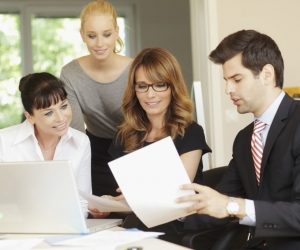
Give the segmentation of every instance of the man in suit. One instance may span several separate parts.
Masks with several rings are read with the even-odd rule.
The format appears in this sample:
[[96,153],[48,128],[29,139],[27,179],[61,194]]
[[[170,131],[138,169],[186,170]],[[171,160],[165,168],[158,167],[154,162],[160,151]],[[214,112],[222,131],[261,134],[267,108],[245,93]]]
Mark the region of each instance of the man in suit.
[[[235,217],[239,219],[239,223],[249,226],[249,238],[242,249],[266,249],[277,250],[300,249],[300,104],[282,91],[284,65],[281,53],[275,42],[268,36],[253,30],[241,30],[226,37],[221,42],[210,54],[210,59],[215,63],[222,65],[224,78],[226,82],[226,91],[239,113],[253,113],[254,121],[238,133],[233,144],[233,155],[224,177],[217,187],[217,191],[207,187],[196,184],[183,185],[182,189],[193,189],[197,194],[179,198],[177,202],[195,201],[194,205],[189,207],[189,211],[207,215],[217,218]],[[202,216],[197,216],[200,221]]]

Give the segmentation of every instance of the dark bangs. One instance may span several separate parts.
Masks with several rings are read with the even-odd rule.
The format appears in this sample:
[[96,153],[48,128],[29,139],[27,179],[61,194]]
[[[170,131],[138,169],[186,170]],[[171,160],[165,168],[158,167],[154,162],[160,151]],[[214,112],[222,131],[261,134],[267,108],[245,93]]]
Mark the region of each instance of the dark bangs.
[[47,87],[40,90],[40,93],[37,93],[36,97],[34,100],[33,107],[36,109],[45,109],[51,106],[56,104],[60,101],[64,101],[67,97],[67,93],[66,93],[65,89],[60,86],[58,86],[55,84],[49,84]]

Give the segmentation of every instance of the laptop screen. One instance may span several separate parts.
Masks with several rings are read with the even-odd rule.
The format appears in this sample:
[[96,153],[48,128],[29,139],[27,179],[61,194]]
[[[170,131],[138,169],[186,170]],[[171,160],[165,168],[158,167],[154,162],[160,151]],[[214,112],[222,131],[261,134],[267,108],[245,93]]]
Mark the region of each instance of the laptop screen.
[[0,163],[0,233],[88,233],[84,216],[81,209],[78,192],[72,170],[70,161],[36,161],[34,162],[16,162]]

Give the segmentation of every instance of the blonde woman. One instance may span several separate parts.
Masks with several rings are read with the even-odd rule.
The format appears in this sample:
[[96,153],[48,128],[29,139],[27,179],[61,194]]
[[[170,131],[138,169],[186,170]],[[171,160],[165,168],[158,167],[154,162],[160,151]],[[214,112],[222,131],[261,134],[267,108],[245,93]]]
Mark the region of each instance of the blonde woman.
[[119,29],[117,23],[117,14],[115,9],[108,1],[100,0],[89,2],[83,9],[80,16],[81,20],[81,26],[80,31],[83,42],[86,44],[89,54],[74,60],[63,67],[61,74],[61,79],[65,82],[69,100],[73,112],[72,127],[82,131],[86,131],[91,141],[92,161],[92,181],[93,193],[96,195],[116,195],[115,190],[117,185],[107,164],[112,159],[107,151],[118,126],[122,120],[121,105],[122,98],[126,84],[129,69],[132,59],[118,54],[122,46],[122,42],[119,36]]

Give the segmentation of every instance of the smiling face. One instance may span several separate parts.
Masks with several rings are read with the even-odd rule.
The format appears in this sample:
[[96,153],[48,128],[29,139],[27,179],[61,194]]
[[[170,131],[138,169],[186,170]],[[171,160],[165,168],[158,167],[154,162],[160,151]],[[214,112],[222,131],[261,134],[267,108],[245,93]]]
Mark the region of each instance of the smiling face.
[[267,91],[264,80],[261,73],[254,75],[252,71],[244,67],[241,60],[241,54],[238,54],[224,63],[223,66],[223,72],[224,78],[226,82],[226,94],[230,95],[230,97],[233,102],[233,104],[237,106],[237,111],[242,114],[252,112],[255,116],[259,116],[265,108],[266,104],[265,103],[267,99]]
[[60,101],[53,105],[47,108],[43,109],[33,109],[33,114],[31,115],[27,112],[25,112],[25,116],[30,123],[35,126],[36,133],[42,136],[47,137],[52,136],[56,137],[60,137],[67,133],[72,117],[72,113],[71,108],[66,98],[64,101]]
[[[140,93],[142,92],[136,92],[136,95],[139,102],[141,106],[146,113],[148,118],[151,120],[151,118],[160,118],[163,120],[171,101],[171,88],[167,88],[167,90],[161,92],[157,92],[151,87],[150,86],[147,92]],[[135,75],[135,82],[138,83],[153,84],[146,76],[143,67],[140,67],[136,70]]]
[[118,32],[117,27],[114,26],[113,16],[106,14],[93,14],[86,19],[84,23],[81,31],[81,35],[83,40],[86,44],[87,48],[90,53],[95,59],[102,60],[107,58],[113,53],[118,37]]

